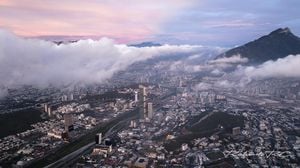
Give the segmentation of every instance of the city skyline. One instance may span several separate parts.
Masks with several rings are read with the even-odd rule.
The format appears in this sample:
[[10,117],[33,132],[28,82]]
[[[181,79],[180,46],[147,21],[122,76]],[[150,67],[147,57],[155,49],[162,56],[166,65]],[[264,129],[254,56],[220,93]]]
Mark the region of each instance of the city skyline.
[[295,168],[300,166],[300,21],[300,0],[278,0],[252,1],[224,0],[94,0],[0,0],[0,163],[0,167],[40,167],[57,168],[72,167],[77,168],[90,167],[154,168],[158,167],[191,168],[205,168],[284,167]]

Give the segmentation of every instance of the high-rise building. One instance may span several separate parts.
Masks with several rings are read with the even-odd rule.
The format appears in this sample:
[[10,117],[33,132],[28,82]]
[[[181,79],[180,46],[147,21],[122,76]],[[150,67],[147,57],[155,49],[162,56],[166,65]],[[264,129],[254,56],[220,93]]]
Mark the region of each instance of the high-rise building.
[[137,121],[131,120],[130,125],[131,128],[136,128],[137,123],[135,122]]
[[73,119],[72,114],[64,114],[65,129],[66,132],[70,132],[70,131],[74,130]]
[[74,96],[72,92],[69,96],[69,100],[71,101],[74,100]]
[[135,93],[135,97],[134,101],[137,102],[138,102],[138,92],[137,91],[133,92]]
[[147,105],[147,118],[152,119],[153,117],[153,104],[150,102],[148,102]]
[[62,101],[68,101],[68,96],[67,95],[63,95],[61,98]]
[[48,110],[48,104],[46,102],[44,105],[44,110],[47,114]]
[[214,103],[215,101],[215,94],[209,94],[208,97],[208,102],[210,103]]
[[179,87],[182,87],[182,81],[183,80],[179,79]]
[[241,127],[234,127],[232,130],[233,137],[234,136],[240,135],[240,131],[241,133],[240,128]]
[[51,117],[52,117],[52,110],[51,106],[48,106],[47,113],[48,111],[48,116]]
[[102,142],[102,133],[98,133],[97,135],[96,133],[95,140],[96,145],[97,144],[101,144]]
[[147,111],[146,106],[147,106],[146,99],[147,94],[146,91],[146,87],[145,87],[141,85],[139,87],[139,109],[140,117],[141,119],[145,119],[147,115]]

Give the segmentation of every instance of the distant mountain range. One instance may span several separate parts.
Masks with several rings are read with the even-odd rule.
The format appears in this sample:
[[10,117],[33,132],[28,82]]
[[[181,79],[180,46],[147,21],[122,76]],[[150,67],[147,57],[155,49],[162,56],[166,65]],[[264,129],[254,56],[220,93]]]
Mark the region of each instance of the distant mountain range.
[[57,45],[66,44],[71,43],[75,43],[79,41],[80,40],[70,40],[66,41],[51,41]]
[[287,55],[294,54],[300,54],[300,38],[296,36],[291,32],[289,28],[279,28],[269,34],[258,39],[241,46],[231,49],[224,53],[216,57],[216,59],[224,57],[230,57],[235,55],[239,55],[242,57],[248,58],[249,62],[247,63],[252,64],[259,64],[269,60],[277,60],[275,59],[286,57]]
[[[152,42],[141,42],[143,43],[131,44],[127,45],[129,46],[141,48],[144,47],[163,46],[161,44]],[[62,40],[53,40],[51,41],[57,45],[72,43],[75,43],[79,41],[80,40],[64,40],[66,41]]]
[[152,42],[143,42],[141,43],[128,45],[130,46],[142,48],[140,47],[148,47],[159,46],[163,46],[161,44]]

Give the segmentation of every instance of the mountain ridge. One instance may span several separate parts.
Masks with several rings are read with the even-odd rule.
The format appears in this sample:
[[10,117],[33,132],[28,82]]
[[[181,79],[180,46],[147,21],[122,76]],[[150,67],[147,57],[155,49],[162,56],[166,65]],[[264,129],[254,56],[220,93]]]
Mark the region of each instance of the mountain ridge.
[[144,42],[136,44],[131,44],[127,46],[142,48],[143,47],[152,47],[163,46],[159,43],[155,43],[150,41],[145,41],[147,42]]
[[300,38],[293,34],[290,29],[286,27],[287,28],[280,28],[273,31],[267,35],[261,37],[255,40],[249,42],[243,45],[229,50],[217,56],[216,59],[226,57],[230,57],[235,55],[239,55],[242,57],[248,58],[250,64],[259,64],[271,60],[277,60],[278,58],[282,58],[292,54],[300,54]]

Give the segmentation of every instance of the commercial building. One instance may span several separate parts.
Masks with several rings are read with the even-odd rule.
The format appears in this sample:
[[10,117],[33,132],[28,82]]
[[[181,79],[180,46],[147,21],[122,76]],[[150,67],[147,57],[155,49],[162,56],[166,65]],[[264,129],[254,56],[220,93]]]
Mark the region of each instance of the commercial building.
[[147,117],[148,119],[152,119],[153,117],[153,103],[149,102],[147,104]]
[[138,102],[138,92],[137,91],[133,92],[135,93],[135,96],[134,99],[135,97],[134,101],[137,102]]
[[234,127],[232,130],[233,137],[234,136],[239,135],[241,133],[240,128],[241,127]]
[[47,110],[49,118],[50,117],[54,116],[53,115],[52,111],[52,107],[50,106],[48,106],[48,110]]
[[97,144],[101,144],[102,142],[102,133],[98,133],[97,135],[96,133],[95,140],[96,145]]
[[74,129],[73,121],[74,123],[72,114],[67,114],[69,113],[65,114],[64,113],[64,117],[65,131],[68,132],[73,131]]
[[141,85],[139,87],[139,109],[140,117],[141,119],[145,119],[147,115],[147,104],[146,99],[147,95],[146,91],[146,87],[145,87]]

